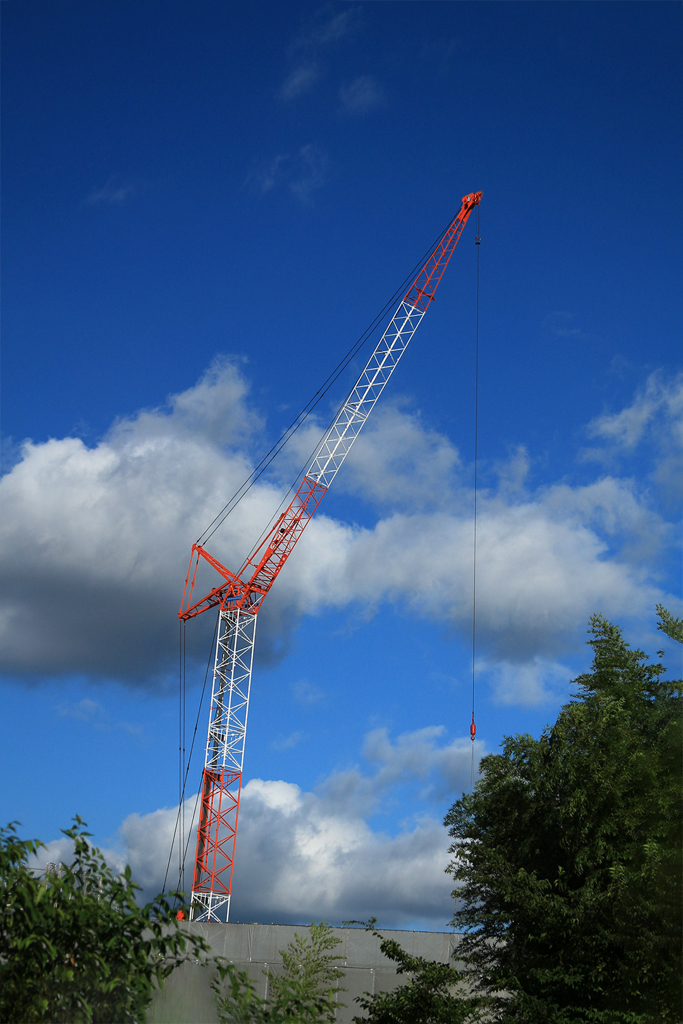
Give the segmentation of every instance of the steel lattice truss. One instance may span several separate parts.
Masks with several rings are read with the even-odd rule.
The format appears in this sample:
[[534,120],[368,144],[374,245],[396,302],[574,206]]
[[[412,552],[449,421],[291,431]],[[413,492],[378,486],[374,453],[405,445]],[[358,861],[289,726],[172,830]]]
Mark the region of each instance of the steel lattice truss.
[[220,611],[207,740],[192,899],[196,920],[217,920],[223,913],[228,919],[240,792],[243,767],[253,656],[257,617],[255,613],[238,611]]
[[403,300],[353,389],[322,441],[306,474],[308,478],[328,488],[349,452],[367,417],[370,413],[423,317],[425,313]]
[[[228,921],[247,723],[257,614],[262,602],[332,482],[421,321],[470,214],[481,198],[481,191],[464,197],[459,211],[406,294],[344,404],[320,442],[310,466],[291,503],[237,574],[229,571],[198,544],[193,545],[179,617],[185,621],[213,607],[219,607],[219,623],[206,750],[192,896],[192,916],[201,921]],[[200,558],[207,561],[223,580],[199,601],[191,602]]]

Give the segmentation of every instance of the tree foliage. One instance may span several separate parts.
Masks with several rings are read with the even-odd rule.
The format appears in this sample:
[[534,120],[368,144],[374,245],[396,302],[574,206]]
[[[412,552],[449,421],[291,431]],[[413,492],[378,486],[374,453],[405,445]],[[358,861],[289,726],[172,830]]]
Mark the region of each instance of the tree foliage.
[[662,604],[657,604],[656,608],[660,621],[657,628],[662,631],[672,639],[683,644],[683,619],[674,617]]
[[374,930],[375,919],[370,919],[367,926],[380,941],[380,950],[388,958],[398,964],[397,973],[410,976],[407,983],[390,992],[366,993],[356,1000],[367,1014],[363,1017],[353,1017],[354,1024],[366,1022],[373,1024],[463,1024],[476,1019],[474,1012],[476,1001],[462,993],[463,978],[456,966],[438,961],[429,961],[424,958],[411,956],[395,940],[384,938],[380,932]]
[[246,971],[240,971],[232,964],[219,964],[212,987],[216,995],[219,1019],[227,1024],[275,1024],[334,1021],[337,1007],[344,1005],[336,1001],[339,979],[345,975],[335,964],[341,958],[330,953],[340,942],[326,922],[312,923],[308,938],[295,933],[295,939],[282,951],[283,971],[279,974],[267,969],[263,972],[268,980],[268,999],[261,998]]
[[[129,866],[118,876],[109,869],[99,849],[90,846],[84,824],[78,817],[74,826],[63,833],[74,842],[74,862],[41,879],[28,867],[28,858],[45,846],[37,840],[19,840],[14,824],[0,830],[0,883],[3,901],[0,916],[0,1019],[7,1022],[69,1024],[143,1021],[154,990],[184,958],[185,940],[170,905],[162,896],[139,908],[134,897],[139,888],[132,880]],[[196,956],[209,947],[199,938],[191,940],[191,954]]]
[[473,982],[492,997],[496,1021],[637,1023],[681,1021],[681,683],[666,681],[662,664],[650,664],[644,652],[630,649],[619,628],[597,615],[591,620],[592,670],[575,681],[579,691],[538,741],[525,734],[505,739],[502,753],[483,758],[476,790],[455,803],[445,819],[453,838],[451,870],[466,906],[459,916],[469,929],[462,946]]

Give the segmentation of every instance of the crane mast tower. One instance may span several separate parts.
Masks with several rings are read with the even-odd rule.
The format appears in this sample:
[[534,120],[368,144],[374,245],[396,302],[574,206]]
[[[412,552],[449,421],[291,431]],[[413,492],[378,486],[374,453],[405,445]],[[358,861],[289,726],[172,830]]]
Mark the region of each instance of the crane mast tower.
[[[214,607],[219,609],[216,647],[192,889],[191,914],[198,921],[227,921],[229,913],[257,617],[264,599],[331,484],[427,310],[469,216],[482,199],[481,191],[464,196],[460,209],[406,293],[356,383],[319,444],[292,501],[237,573],[232,573],[207,552],[201,544],[193,545],[178,618],[187,621]],[[200,600],[192,600],[200,558],[217,571],[222,581]]]

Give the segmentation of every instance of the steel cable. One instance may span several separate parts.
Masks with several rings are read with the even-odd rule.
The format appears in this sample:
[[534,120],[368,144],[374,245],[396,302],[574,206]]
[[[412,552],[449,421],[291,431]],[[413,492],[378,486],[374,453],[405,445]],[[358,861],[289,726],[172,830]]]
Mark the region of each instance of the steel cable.
[[[184,795],[190,770],[197,731],[205,694],[211,660],[211,656],[215,643],[218,626],[218,615],[217,617],[207,663],[201,696],[185,771],[184,779],[180,791],[179,805],[166,868],[162,892],[165,893],[173,852],[180,821],[181,810],[184,800]],[[196,811],[196,804],[192,820],[193,823]],[[192,822],[190,828],[190,835],[192,828]],[[182,863],[184,864],[184,857]]]
[[221,510],[198,538],[196,544],[205,544],[237,506],[289,441],[299,429],[375,331],[382,319],[417,273],[421,269],[452,222],[452,217],[434,242],[416,264],[370,324],[362,333],[340,361],[271,448],[263,457]]
[[480,270],[480,206],[477,206],[477,235],[475,241],[477,248],[476,293],[475,368],[475,404],[474,427],[474,500],[473,533],[473,589],[472,612],[472,721],[471,732],[472,746],[471,769],[471,787],[474,788],[474,764],[476,727],[475,726],[475,667],[476,645],[476,579],[477,557],[477,495],[478,473],[478,411],[479,389],[479,292]]

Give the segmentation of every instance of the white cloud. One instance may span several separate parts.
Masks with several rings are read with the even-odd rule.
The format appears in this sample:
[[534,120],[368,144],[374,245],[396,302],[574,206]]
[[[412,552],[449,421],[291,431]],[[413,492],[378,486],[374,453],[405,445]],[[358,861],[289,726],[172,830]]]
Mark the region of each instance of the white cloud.
[[309,205],[315,192],[324,186],[327,179],[329,159],[326,153],[313,143],[309,143],[300,148],[295,154],[277,154],[272,160],[262,163],[249,173],[246,180],[246,186],[258,193],[265,194],[280,188],[286,188],[297,200]]
[[247,178],[247,185],[251,186],[254,190],[265,194],[273,190],[282,178],[289,158],[289,154],[278,154],[271,160],[262,164],[249,174]]
[[585,333],[581,327],[575,325],[575,315],[567,311],[554,311],[545,317],[542,323],[542,328],[550,333],[557,339],[565,341],[574,341],[576,342],[588,340],[589,335]]
[[380,84],[370,76],[359,76],[349,83],[341,87],[339,91],[339,98],[342,111],[347,114],[356,115],[362,115],[385,105],[385,98],[384,91]]
[[461,465],[458,450],[447,437],[423,425],[419,413],[409,410],[406,403],[399,400],[379,407],[373,413],[373,418],[359,437],[349,456],[349,471],[340,483],[343,488],[382,506],[421,508],[435,508],[446,500],[452,508],[457,488],[454,473]]
[[[351,494],[381,507],[420,509],[448,506],[452,511],[455,502],[466,501],[471,508],[470,496],[463,493],[457,474],[462,467],[458,450],[447,437],[424,425],[419,412],[412,409],[409,400],[400,396],[378,405],[353,446],[344,465],[344,472],[335,479],[335,490]],[[296,433],[283,453],[280,469],[283,482],[290,479],[310,455],[325,428],[321,419],[311,415],[304,426]]]
[[[380,765],[372,781],[373,789],[378,792],[410,779],[418,779],[426,784],[420,794],[426,800],[441,799],[449,794],[458,793],[468,788],[471,768],[472,742],[469,738],[457,739],[447,746],[437,746],[437,741],[445,732],[444,726],[432,726],[398,736],[395,745],[390,741],[387,728],[376,729],[366,736],[362,753],[366,761]],[[481,744],[476,740],[474,750],[477,765],[483,753]]]
[[263,920],[362,919],[374,914],[386,925],[403,925],[427,920],[442,928],[449,922],[451,881],[443,872],[447,863],[448,836],[439,821],[428,818],[395,837],[373,831],[361,816],[343,808],[338,810],[330,798],[304,792],[291,783],[251,780],[245,788],[240,814],[240,848],[236,858],[232,909],[235,920]]
[[633,449],[648,432],[662,425],[679,448],[683,448],[683,373],[667,381],[660,372],[654,372],[648,379],[644,387],[639,390],[632,404],[617,413],[603,415],[593,420],[588,427],[589,436],[596,437],[625,449]]
[[304,93],[310,90],[319,80],[320,74],[317,64],[311,63],[296,67],[288,76],[285,80],[280,89],[280,98],[286,101],[290,101],[297,98]]
[[122,205],[129,199],[135,195],[136,190],[133,185],[119,185],[115,184],[114,179],[110,179],[103,187],[93,187],[85,201],[87,205],[95,206],[104,205]]
[[[607,545],[594,530],[579,522],[555,517],[542,498],[513,505],[483,495],[479,502],[477,584],[479,637],[497,656],[523,660],[537,653],[557,652],[596,609],[615,616],[638,614],[654,606],[658,590],[647,584],[645,571],[609,558]],[[338,592],[343,600],[362,599],[371,604],[387,599],[414,613],[433,617],[465,632],[471,622],[472,518],[439,511],[433,513],[395,514],[381,520],[372,531],[359,531],[349,544]],[[334,593],[331,579],[323,571],[322,580],[326,593]]]
[[[235,360],[218,360],[193,388],[170,398],[167,405],[115,423],[102,441],[90,448],[77,438],[24,443],[21,458],[0,481],[0,636],[4,671],[56,675],[73,671],[99,677],[155,680],[176,660],[176,613],[191,543],[242,482],[266,444],[263,423],[250,404],[243,371]],[[380,406],[334,485],[361,494],[381,510],[375,526],[359,528],[317,514],[261,612],[259,657],[270,657],[284,649],[301,613],[357,605],[370,612],[381,602],[392,602],[402,611],[428,617],[466,635],[471,624],[472,492],[464,483],[457,451],[448,439],[424,426],[418,415],[397,404]],[[553,661],[580,641],[589,615],[597,610],[617,619],[649,613],[663,596],[653,574],[666,552],[672,531],[631,481],[608,476],[577,488],[564,483],[531,491],[525,483],[527,456],[517,451],[507,473],[499,468],[500,486],[479,493],[478,628],[484,656],[506,663]],[[282,487],[262,479],[212,539],[209,550],[226,565],[238,567],[282,498]],[[214,624],[200,620],[187,636],[200,650]]]
[[280,736],[271,743],[272,748],[278,751],[284,751],[292,749],[297,746],[304,737],[304,734],[299,731],[295,731],[285,737]]
[[[428,922],[444,928],[450,914],[452,881],[443,873],[448,862],[448,836],[438,819],[426,818],[394,837],[373,830],[357,811],[338,806],[328,797],[304,791],[292,783],[251,779],[242,790],[231,908],[231,920],[281,922],[379,917],[385,926]],[[143,887],[143,898],[148,898],[162,887],[177,811],[176,807],[142,815],[128,815],[121,827],[123,853],[115,853],[117,868],[123,861],[131,864],[133,876]],[[190,837],[185,883],[189,888],[195,836]],[[177,887],[177,859],[174,854],[168,889]],[[186,818],[189,825],[194,801],[186,801]]]
[[292,695],[295,701],[303,706],[312,706],[324,699],[325,695],[319,688],[312,684],[306,679],[302,679],[292,684],[291,689]]
[[327,155],[317,146],[311,143],[304,146],[298,152],[291,179],[288,184],[291,193],[303,203],[309,203],[314,193],[325,184],[329,162]]
[[585,461],[597,461],[607,465],[617,465],[644,452],[650,461],[645,477],[650,480],[668,507],[677,513],[683,498],[683,372],[669,378],[658,370],[649,376],[644,386],[638,390],[632,403],[616,413],[608,413],[596,418],[588,425],[587,434],[599,442],[598,446],[584,450],[582,456]]
[[[71,671],[116,678],[163,670],[177,631],[174,619],[190,544],[252,468],[239,449],[258,428],[258,419],[245,404],[246,384],[234,361],[217,362],[192,389],[170,399],[168,410],[146,410],[133,419],[117,421],[103,440],[90,449],[77,437],[23,445],[21,460],[0,481],[3,514],[0,524],[0,631],[3,669],[56,675]],[[217,549],[232,562],[241,560],[257,523],[266,523],[279,495],[265,484],[237,514]]]
[[358,22],[359,8],[349,7],[336,13],[331,13],[329,6],[326,5],[316,11],[301,30],[295,37],[290,47],[291,53],[315,51],[330,45],[348,36],[354,29]]
[[[333,775],[315,792],[302,791],[297,785],[280,780],[251,779],[242,790],[231,916],[232,920],[293,921],[379,917],[383,925],[446,927],[452,910],[452,879],[444,874],[448,859],[448,834],[438,819],[426,816],[408,823],[395,837],[372,828],[366,819],[397,785],[418,781],[428,799],[457,798],[470,781],[471,744],[467,738],[438,746],[444,729],[433,727],[402,735],[393,744],[385,729],[367,735],[363,755],[377,770],[368,776],[355,769]],[[108,862],[119,871],[128,862],[146,900],[163,886],[178,808],[167,808],[146,815],[130,814],[120,828],[120,848],[105,850]],[[68,840],[56,840],[37,862],[68,860],[72,852]],[[187,839],[186,887],[190,885],[196,830]],[[166,889],[175,889],[178,879],[178,859],[174,851]],[[195,797],[185,802],[186,827],[189,833]],[[477,742],[477,763],[482,750]]]
[[559,663],[537,657],[521,664],[502,661],[488,666],[485,661],[476,667],[492,688],[494,697],[498,703],[505,705],[517,705],[532,706],[555,702],[559,692],[564,698],[572,673],[570,669]]
[[318,82],[321,76],[321,68],[317,58],[333,44],[349,36],[357,23],[357,9],[349,7],[345,10],[332,15],[326,7],[317,11],[307,25],[295,38],[289,48],[289,58],[294,65],[279,90],[280,99],[286,102],[291,102],[312,89]]
[[57,706],[57,714],[61,717],[66,717],[81,721],[89,722],[103,714],[104,710],[100,703],[90,699],[86,698],[76,702],[64,702]]

